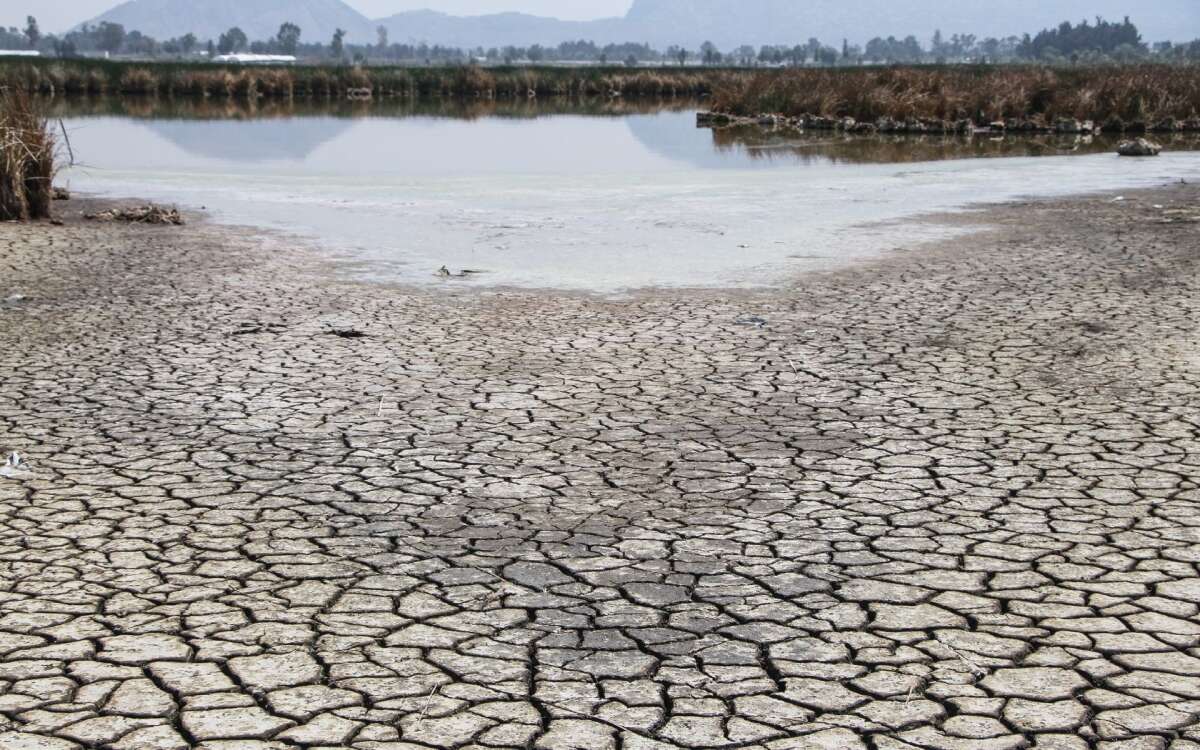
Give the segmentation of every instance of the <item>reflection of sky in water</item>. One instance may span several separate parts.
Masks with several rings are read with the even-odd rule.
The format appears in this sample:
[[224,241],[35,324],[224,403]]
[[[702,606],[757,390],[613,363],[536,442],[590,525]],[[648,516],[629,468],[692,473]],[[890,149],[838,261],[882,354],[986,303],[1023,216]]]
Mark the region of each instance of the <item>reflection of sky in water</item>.
[[136,120],[101,117],[69,121],[75,154],[85,166],[66,175],[77,190],[205,206],[221,221],[284,229],[311,237],[340,254],[363,261],[367,274],[398,280],[437,283],[432,271],[442,266],[488,270],[474,281],[608,290],[640,285],[768,284],[790,271],[829,268],[891,248],[947,233],[935,227],[884,223],[927,211],[959,208],[966,203],[1131,187],[1200,176],[1200,153],[1169,153],[1155,160],[1121,160],[1107,153],[1053,158],[1015,158],[856,165],[751,157],[749,148],[716,148],[710,131],[696,129],[691,111],[621,117],[554,116],[530,119],[344,118],[318,117],[260,120]]
[[[462,120],[435,118],[384,119],[380,118],[351,119],[327,117],[234,121],[88,119],[71,123],[72,140],[80,150],[80,159],[91,166],[126,170],[198,168],[226,172],[259,171],[266,168],[287,173],[385,175],[551,174],[671,169],[680,147],[671,143],[664,154],[657,153],[655,140],[640,141],[624,119],[562,116],[554,118]],[[693,113],[674,113],[662,116],[675,125],[674,136],[692,155],[714,155],[709,132],[695,129]],[[105,146],[89,152],[88,143]]]

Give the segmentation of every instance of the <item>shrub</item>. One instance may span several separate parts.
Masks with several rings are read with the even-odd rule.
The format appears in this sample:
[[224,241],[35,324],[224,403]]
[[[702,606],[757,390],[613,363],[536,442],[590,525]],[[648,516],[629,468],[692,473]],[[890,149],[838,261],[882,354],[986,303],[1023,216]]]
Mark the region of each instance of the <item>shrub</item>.
[[52,198],[52,182],[54,175],[54,141],[46,121],[29,95],[24,90],[0,89],[0,220],[25,220],[49,217]]

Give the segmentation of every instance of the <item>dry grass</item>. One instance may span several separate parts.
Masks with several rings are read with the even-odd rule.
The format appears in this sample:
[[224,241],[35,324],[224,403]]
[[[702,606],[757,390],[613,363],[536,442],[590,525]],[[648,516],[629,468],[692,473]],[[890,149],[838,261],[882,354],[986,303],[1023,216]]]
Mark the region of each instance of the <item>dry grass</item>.
[[375,97],[454,97],[488,99],[523,99],[532,96],[595,96],[660,97],[707,94],[714,82],[746,73],[718,70],[533,67],[484,68],[476,65],[431,67],[352,67],[344,66],[246,67],[164,63],[132,63],[96,60],[0,62],[0,84],[46,95],[71,95],[115,93],[130,97],[149,96],[233,99],[345,98],[347,91],[370,89]]
[[130,68],[123,73],[119,86],[120,93],[126,95],[148,95],[154,93],[157,87],[157,83],[152,73],[144,68]]
[[917,118],[984,122],[1014,118],[1052,123],[1060,117],[1128,124],[1152,124],[1171,118],[1182,120],[1200,115],[1200,69],[1184,66],[1146,65],[1138,66],[1059,69],[1043,67],[905,67],[846,70],[789,70],[730,77],[715,86],[711,104],[714,111],[747,116],[771,113],[792,116],[852,117],[860,121],[872,121],[885,117],[898,119]]
[[1049,123],[1067,117],[1110,124],[1116,130],[1200,116],[1200,67],[1156,65],[1053,68],[1041,66],[926,66],[758,71],[720,68],[520,67],[443,66],[439,67],[227,67],[203,64],[139,63],[93,60],[0,62],[0,84],[43,94],[121,94],[125,96],[230,100],[344,99],[349,91],[371,90],[373,98],[459,98],[465,100],[523,100],[536,97],[659,99],[710,95],[713,110],[738,115],[781,114],[791,116],[852,117],[862,122],[881,118],[987,122],[1014,118]]
[[32,99],[26,92],[6,88],[0,90],[0,220],[26,220],[49,217],[53,197],[52,182],[55,171],[54,157],[55,143],[46,120],[38,110]]

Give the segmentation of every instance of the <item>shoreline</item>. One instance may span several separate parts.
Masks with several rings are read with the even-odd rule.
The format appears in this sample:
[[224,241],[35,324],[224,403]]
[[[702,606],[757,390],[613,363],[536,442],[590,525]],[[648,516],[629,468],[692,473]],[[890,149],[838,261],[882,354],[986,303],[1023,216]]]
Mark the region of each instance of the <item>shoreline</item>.
[[1189,659],[1200,644],[1200,553],[1194,525],[1199,494],[1200,185],[1171,185],[1110,198],[1076,197],[1017,202],[938,217],[988,229],[762,290],[657,290],[621,299],[528,290],[440,290],[350,281],[319,253],[203,219],[175,228],[84,223],[73,199],[64,226],[0,224],[0,449],[25,456],[0,485],[0,748],[164,747],[215,750],[328,746],[364,750],[435,747],[844,749],[984,746],[1068,750],[1191,747],[1200,737]]
[[[986,236],[990,228],[986,218],[988,212],[1014,205],[1036,205],[1061,201],[1112,200],[1111,195],[1125,195],[1189,184],[1182,179],[1178,182],[1164,182],[1155,187],[1106,188],[1062,195],[1022,195],[1007,199],[971,198],[953,206],[927,208],[918,213],[852,223],[849,228],[859,231],[878,247],[870,251],[856,251],[847,257],[806,266],[792,262],[809,256],[788,254],[763,263],[725,272],[727,276],[742,276],[741,280],[718,284],[691,284],[667,281],[614,286],[612,281],[602,279],[590,285],[574,280],[556,282],[551,279],[535,282],[490,281],[494,269],[486,268],[463,277],[442,278],[437,271],[436,259],[429,259],[428,279],[397,275],[386,270],[388,261],[332,245],[323,237],[300,228],[247,223],[243,217],[220,216],[218,210],[186,203],[165,203],[160,205],[181,207],[190,223],[203,222],[222,232],[267,238],[272,244],[288,248],[304,248],[304,254],[320,259],[347,281],[413,291],[458,291],[543,294],[594,297],[598,299],[625,299],[648,294],[759,293],[771,294],[791,287],[795,280],[811,275],[821,277],[883,261],[892,256],[923,252],[923,248],[947,245],[973,244],[973,237]],[[75,191],[75,201],[55,203],[77,217],[81,206],[91,206],[96,210],[154,203],[140,198],[121,198]],[[925,234],[914,238],[903,228],[925,228]],[[890,238],[870,237],[870,231],[887,230]]]
[[[321,238],[279,228],[223,220],[204,207],[181,204],[161,204],[139,197],[115,197],[72,191],[70,199],[53,202],[57,209],[50,220],[0,223],[0,227],[44,228],[51,231],[65,227],[121,235],[120,242],[132,241],[140,231],[156,243],[198,245],[208,254],[224,243],[239,248],[226,258],[238,268],[261,268],[271,262],[262,256],[263,249],[281,249],[314,283],[357,288],[387,290],[417,297],[448,294],[454,297],[522,296],[571,299],[600,303],[629,304],[648,299],[677,296],[686,299],[738,297],[771,299],[810,285],[897,271],[897,265],[919,264],[988,246],[1010,227],[1012,212],[1047,210],[1062,205],[1107,207],[1115,202],[1148,208],[1152,213],[1179,213],[1175,204],[1154,204],[1152,197],[1200,190],[1200,185],[1181,180],[1155,186],[1116,190],[1106,188],[1068,195],[1028,196],[998,202],[974,201],[946,210],[931,210],[910,216],[885,219],[865,225],[929,225],[945,229],[949,234],[908,243],[897,240],[892,245],[834,267],[780,271],[772,283],[695,286],[648,285],[606,289],[488,283],[485,277],[443,277],[431,271],[429,282],[366,276],[355,271],[374,262],[322,244]],[[95,221],[83,216],[115,209],[146,205],[176,208],[186,222],[181,226],[146,225],[121,221]],[[1163,222],[1163,216],[1150,215],[1147,220]]]
[[758,127],[771,130],[829,132],[867,136],[877,135],[1001,136],[1005,135],[1028,136],[1058,135],[1062,136],[1181,135],[1200,133],[1200,117],[1181,119],[1169,118],[1156,122],[1125,123],[1121,121],[1102,123],[1074,118],[1061,118],[1049,124],[1042,118],[1008,118],[988,123],[978,123],[971,119],[948,120],[922,117],[896,118],[884,116],[872,121],[860,121],[853,117],[840,117],[806,114],[791,116],[767,112],[754,115],[741,115],[720,111],[702,111],[697,113],[697,127],[714,129]]

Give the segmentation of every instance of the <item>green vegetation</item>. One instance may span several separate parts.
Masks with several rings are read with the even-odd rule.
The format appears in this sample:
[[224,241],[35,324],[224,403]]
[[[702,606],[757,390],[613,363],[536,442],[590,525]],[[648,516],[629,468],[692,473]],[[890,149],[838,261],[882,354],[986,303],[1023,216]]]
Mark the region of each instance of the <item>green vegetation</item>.
[[46,119],[41,115],[32,99],[26,92],[0,88],[0,220],[24,220],[49,217],[52,198],[52,181],[54,174],[54,140],[49,130]]
[[1093,121],[1107,130],[1180,129],[1184,121],[1200,117],[1200,71],[1193,67],[1160,65],[1055,68],[1036,66],[955,66],[772,71],[729,77],[715,83],[711,103],[713,111],[739,116],[775,114],[791,117],[851,118],[870,123],[882,118],[935,120],[949,122],[972,120],[979,124],[1016,119],[1034,126],[1049,126],[1064,118]]

